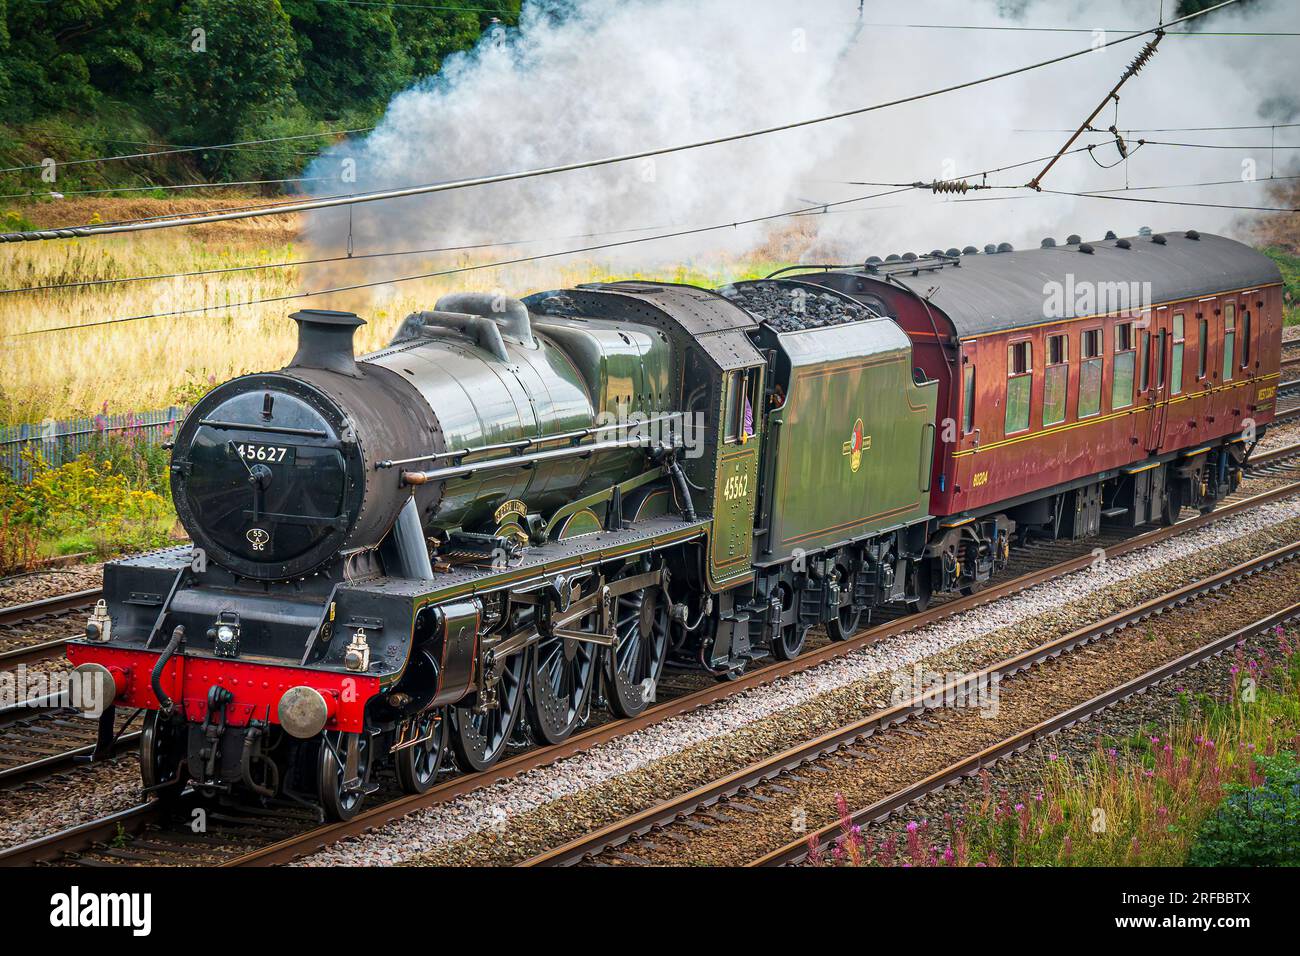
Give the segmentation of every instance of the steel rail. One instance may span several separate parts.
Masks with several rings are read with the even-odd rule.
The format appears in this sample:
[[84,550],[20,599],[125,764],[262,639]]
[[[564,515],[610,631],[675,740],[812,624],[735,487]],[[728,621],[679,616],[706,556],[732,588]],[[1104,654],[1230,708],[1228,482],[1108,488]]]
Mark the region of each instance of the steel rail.
[[0,851],[0,866],[28,866],[59,857],[64,853],[113,840],[121,833],[137,833],[150,823],[162,819],[164,807],[158,801],[147,801],[121,811]]
[[32,619],[93,605],[102,595],[102,588],[94,588],[63,594],[30,602],[0,608],[0,626],[21,624]]
[[1246,468],[1248,472],[1261,468],[1278,464],[1300,455],[1300,443],[1294,443],[1270,451],[1251,456],[1247,463]]
[[[1225,652],[1244,639],[1300,616],[1300,602],[1286,608],[1212,641],[1174,660],[1161,665],[1135,678],[965,758],[913,784],[850,814],[849,824],[881,822],[916,800],[1024,750],[1038,740],[1068,728],[1180,672]],[[844,823],[837,821],[747,863],[749,867],[778,866],[801,863],[809,854],[812,839],[820,842],[831,839]]]
[[[420,795],[405,797],[361,813],[351,821],[328,824],[310,832],[248,853],[223,865],[282,865],[420,810],[578,754],[663,721],[806,670],[875,643],[942,620],[1093,565],[1096,557],[1088,553],[1039,569],[915,614],[876,626],[847,641],[830,644],[787,662],[774,663],[729,682],[719,683],[654,706],[635,718],[614,720],[577,735],[559,745],[527,751],[482,772],[461,775]],[[1163,541],[1182,532],[1196,530],[1216,520],[1294,495],[1300,488],[1300,482],[1282,486],[1203,515],[1197,515],[1172,526],[1147,532],[1107,549],[1111,559]]]
[[69,640],[75,639],[77,635],[67,638],[61,638],[11,649],[0,652],[0,670],[6,669],[20,665],[40,662],[60,656],[64,651]]
[[[49,775],[73,767],[80,761],[89,758],[96,749],[96,745],[92,743],[55,754],[49,755],[11,767],[0,769],[0,785],[7,785]],[[121,735],[114,740],[112,747],[114,753],[122,752],[134,746],[139,741],[140,731],[132,731]],[[0,855],[0,862],[6,862]]]
[[1209,594],[1241,578],[1264,571],[1300,555],[1300,540],[1202,579],[1049,641],[968,675],[963,675],[939,689],[928,689],[908,701],[881,709],[867,716],[774,755],[759,760],[714,781],[668,799],[617,822],[574,839],[521,862],[520,866],[569,866],[751,788],[873,734],[930,712],[935,699],[947,700],[971,686],[1021,673],[1076,649],[1095,642],[1151,616]]
[[[655,705],[636,718],[614,720],[577,734],[564,743],[547,748],[536,748],[510,758],[485,771],[462,774],[436,786],[424,794],[405,797],[365,810],[349,821],[323,825],[298,836],[276,842],[224,862],[221,866],[269,866],[286,864],[348,838],[359,836],[396,819],[595,748],[619,737],[803,671],[875,643],[995,601],[1092,565],[1096,559],[1090,552],[1004,581],[971,595],[959,597],[921,612],[878,625],[844,642],[830,644],[787,662],[773,663],[731,681],[713,685]],[[1147,532],[1109,547],[1108,556],[1118,557],[1259,506],[1282,500],[1300,492],[1300,482],[1293,482],[1225,506],[1209,514],[1195,515],[1174,525]],[[0,851],[0,866],[55,857],[85,849],[101,839],[96,831],[85,826],[50,835],[10,851]],[[159,817],[145,819],[141,826]]]

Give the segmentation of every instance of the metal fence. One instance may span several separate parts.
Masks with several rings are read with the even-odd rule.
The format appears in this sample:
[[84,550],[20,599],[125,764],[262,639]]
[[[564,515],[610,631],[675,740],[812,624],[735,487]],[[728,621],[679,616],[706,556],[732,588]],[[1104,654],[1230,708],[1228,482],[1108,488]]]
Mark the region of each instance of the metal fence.
[[56,467],[76,458],[90,446],[97,436],[124,436],[154,444],[162,442],[172,435],[185,413],[185,408],[174,406],[165,409],[147,412],[95,416],[87,418],[0,427],[0,467],[16,481],[27,482],[31,477],[30,465],[24,453],[30,450],[38,452],[44,461]]

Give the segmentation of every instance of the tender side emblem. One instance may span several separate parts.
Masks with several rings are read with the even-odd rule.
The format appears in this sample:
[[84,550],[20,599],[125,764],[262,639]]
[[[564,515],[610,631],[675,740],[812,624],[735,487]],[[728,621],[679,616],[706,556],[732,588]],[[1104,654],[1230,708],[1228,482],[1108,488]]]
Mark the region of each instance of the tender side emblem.
[[871,448],[871,436],[864,434],[864,426],[860,418],[855,421],[849,442],[844,442],[842,448],[842,454],[848,457],[851,470],[854,474],[859,471],[863,451]]
[[269,542],[270,536],[268,532],[264,529],[255,527],[246,532],[246,537],[252,546],[254,551],[262,551]]

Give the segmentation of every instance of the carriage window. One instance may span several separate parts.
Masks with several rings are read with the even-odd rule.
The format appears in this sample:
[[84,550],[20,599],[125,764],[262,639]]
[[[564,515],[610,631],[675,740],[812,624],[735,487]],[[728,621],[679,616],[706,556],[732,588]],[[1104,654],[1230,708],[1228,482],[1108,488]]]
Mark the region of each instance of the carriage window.
[[975,380],[975,365],[967,364],[964,370],[964,395],[963,418],[963,434],[970,434],[974,428]]
[[1043,425],[1047,426],[1059,423],[1065,420],[1068,377],[1068,337],[1062,334],[1050,336],[1048,340],[1048,363],[1045,371],[1043,411]]
[[1166,385],[1166,355],[1168,336],[1167,330],[1161,329],[1156,338],[1156,354],[1155,359],[1157,388],[1163,390]]
[[1223,381],[1228,381],[1232,379],[1235,341],[1235,303],[1225,303],[1223,312],[1224,318],[1223,353]]
[[1208,319],[1200,318],[1198,325],[1198,333],[1199,337],[1198,348],[1198,379],[1205,379],[1208,369]]
[[1111,406],[1112,410],[1130,406],[1133,402],[1133,396],[1135,365],[1135,354],[1132,337],[1132,323],[1124,323],[1115,327],[1115,350],[1113,362],[1112,401]]
[[1101,328],[1082,332],[1082,360],[1080,370],[1080,377],[1078,407],[1078,418],[1084,418],[1098,414],[1100,409],[1103,363],[1103,341]]
[[1139,360],[1140,374],[1140,391],[1144,392],[1148,390],[1150,383],[1149,367],[1150,363],[1150,333],[1144,330],[1141,334],[1141,343]]
[[1182,390],[1184,356],[1185,342],[1185,318],[1183,313],[1175,313],[1173,320],[1173,335],[1171,379],[1171,394],[1180,394]]
[[1007,401],[1005,423],[1005,433],[1009,434],[1029,428],[1030,400],[1032,381],[1032,344],[1027,341],[1010,344],[1008,350],[1008,370]]
[[1251,345],[1251,331],[1252,319],[1250,310],[1246,309],[1243,313],[1242,318],[1242,328],[1241,367],[1244,369],[1249,366]]

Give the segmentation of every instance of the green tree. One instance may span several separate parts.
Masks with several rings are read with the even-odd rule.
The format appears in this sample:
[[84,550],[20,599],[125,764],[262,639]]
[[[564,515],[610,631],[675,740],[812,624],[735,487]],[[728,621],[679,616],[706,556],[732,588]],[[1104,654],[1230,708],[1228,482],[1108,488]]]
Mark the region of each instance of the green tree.
[[7,66],[9,58],[9,46],[7,0],[0,0],[0,117],[8,115],[10,96],[9,72]]
[[403,48],[409,60],[412,80],[434,75],[440,70],[444,58],[450,54],[473,46],[494,16],[506,24],[517,23],[520,5],[518,0],[469,0],[465,5],[479,9],[463,11],[440,11],[432,15],[427,11],[405,7],[394,7],[393,16]]
[[[301,74],[302,68],[289,20],[279,0],[187,0],[180,8],[176,33],[156,39],[157,65],[153,100],[164,112],[159,118],[180,137],[211,144],[233,141],[238,131],[268,116],[291,109],[296,99],[293,83]],[[221,155],[203,158],[210,167],[220,166]]]
[[380,5],[352,6],[318,2],[314,0],[282,0],[292,25],[302,65],[296,88],[299,98],[316,116],[334,119],[351,107],[375,108],[383,105],[391,95],[407,83],[410,75],[408,58],[400,43],[390,7]]

